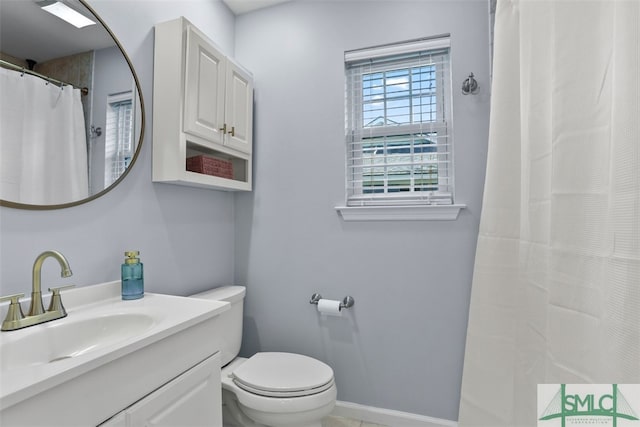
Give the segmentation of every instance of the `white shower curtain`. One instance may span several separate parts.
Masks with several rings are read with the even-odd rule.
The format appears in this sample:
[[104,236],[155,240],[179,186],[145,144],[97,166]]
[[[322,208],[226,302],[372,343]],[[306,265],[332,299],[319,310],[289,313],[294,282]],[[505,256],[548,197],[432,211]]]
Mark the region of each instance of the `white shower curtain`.
[[472,289],[459,416],[459,426],[537,426],[536,384],[615,383],[640,383],[640,1],[564,1],[498,0],[496,15],[491,124],[486,183]]
[[0,69],[0,91],[2,98],[0,109],[0,199],[21,203],[39,205],[63,204],[88,197],[88,182],[86,136],[80,90],[66,86],[62,89],[37,77],[6,69]]

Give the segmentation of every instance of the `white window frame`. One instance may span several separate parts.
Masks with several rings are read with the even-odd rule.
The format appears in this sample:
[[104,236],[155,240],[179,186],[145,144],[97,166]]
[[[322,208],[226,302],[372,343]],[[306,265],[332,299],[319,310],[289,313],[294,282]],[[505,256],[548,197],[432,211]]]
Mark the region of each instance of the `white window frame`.
[[[452,101],[449,51],[450,45],[449,34],[437,37],[353,51],[345,52],[346,98],[346,204],[336,208],[345,220],[399,220],[456,219],[461,208],[466,206],[454,203],[453,140],[451,133]],[[401,59],[422,52],[426,58],[433,54],[445,61],[436,64],[439,81],[436,85],[437,120],[407,123],[389,126],[365,126],[364,121],[363,75],[422,66],[419,62],[409,65]],[[436,183],[431,185],[435,191],[425,191],[424,184],[429,181],[421,175],[415,180],[415,170],[429,169],[435,158],[439,175]],[[384,150],[379,158],[363,149],[367,142],[378,138],[384,141]],[[387,138],[395,138],[399,141],[410,141],[402,147],[409,150],[408,154],[394,154],[387,144]],[[408,165],[410,171],[409,178],[393,185],[393,169],[405,169]],[[436,140],[434,155],[428,155],[423,143],[413,144],[420,138]],[[364,180],[373,175],[382,174],[369,181],[370,186],[363,185]],[[427,161],[414,161],[417,157],[428,157]],[[385,95],[383,99],[387,102],[392,98]],[[383,116],[385,121],[390,120],[385,112]],[[439,171],[446,170],[446,174]]]

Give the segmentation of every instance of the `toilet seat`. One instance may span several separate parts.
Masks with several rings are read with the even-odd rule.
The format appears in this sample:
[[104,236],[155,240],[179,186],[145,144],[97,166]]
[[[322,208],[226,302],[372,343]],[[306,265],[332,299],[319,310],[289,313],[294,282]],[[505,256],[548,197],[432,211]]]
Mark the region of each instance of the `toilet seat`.
[[320,391],[312,390],[314,394],[286,397],[262,395],[265,391],[259,391],[259,394],[246,390],[239,386],[240,381],[236,381],[234,373],[251,359],[237,357],[221,369],[221,379],[223,395],[223,399],[228,408],[237,406],[240,412],[259,424],[295,427],[303,425],[309,425],[311,421],[320,419],[330,414],[336,403],[337,391],[333,375],[326,390]]
[[323,392],[334,386],[333,370],[327,365],[313,358],[298,354],[275,352],[256,353],[232,372],[231,377],[234,383],[240,388],[250,393],[262,396],[279,398],[308,396]]

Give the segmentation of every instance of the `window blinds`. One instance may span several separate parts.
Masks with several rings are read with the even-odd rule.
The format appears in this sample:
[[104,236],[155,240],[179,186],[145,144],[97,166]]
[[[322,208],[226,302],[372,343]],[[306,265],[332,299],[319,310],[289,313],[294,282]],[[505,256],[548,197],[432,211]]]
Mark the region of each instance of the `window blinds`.
[[449,38],[444,38],[418,40],[400,44],[347,52],[345,56],[346,84],[347,206],[379,205],[453,204],[453,178],[450,129],[450,99]]
[[105,185],[108,186],[117,180],[124,172],[132,159],[134,150],[133,143],[133,111],[132,92],[128,92],[121,94],[108,96],[107,107],[106,135],[105,146]]

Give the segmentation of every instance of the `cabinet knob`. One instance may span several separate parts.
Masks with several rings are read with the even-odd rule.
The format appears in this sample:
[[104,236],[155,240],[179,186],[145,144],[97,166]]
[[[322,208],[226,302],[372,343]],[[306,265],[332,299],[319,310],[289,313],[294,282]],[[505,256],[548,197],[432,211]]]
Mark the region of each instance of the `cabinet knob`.
[[230,131],[227,133],[231,134],[232,137],[236,136],[235,135],[235,128],[236,127],[232,126]]
[[223,133],[227,133],[227,127],[226,122],[221,129],[220,127],[219,130],[220,131]]

